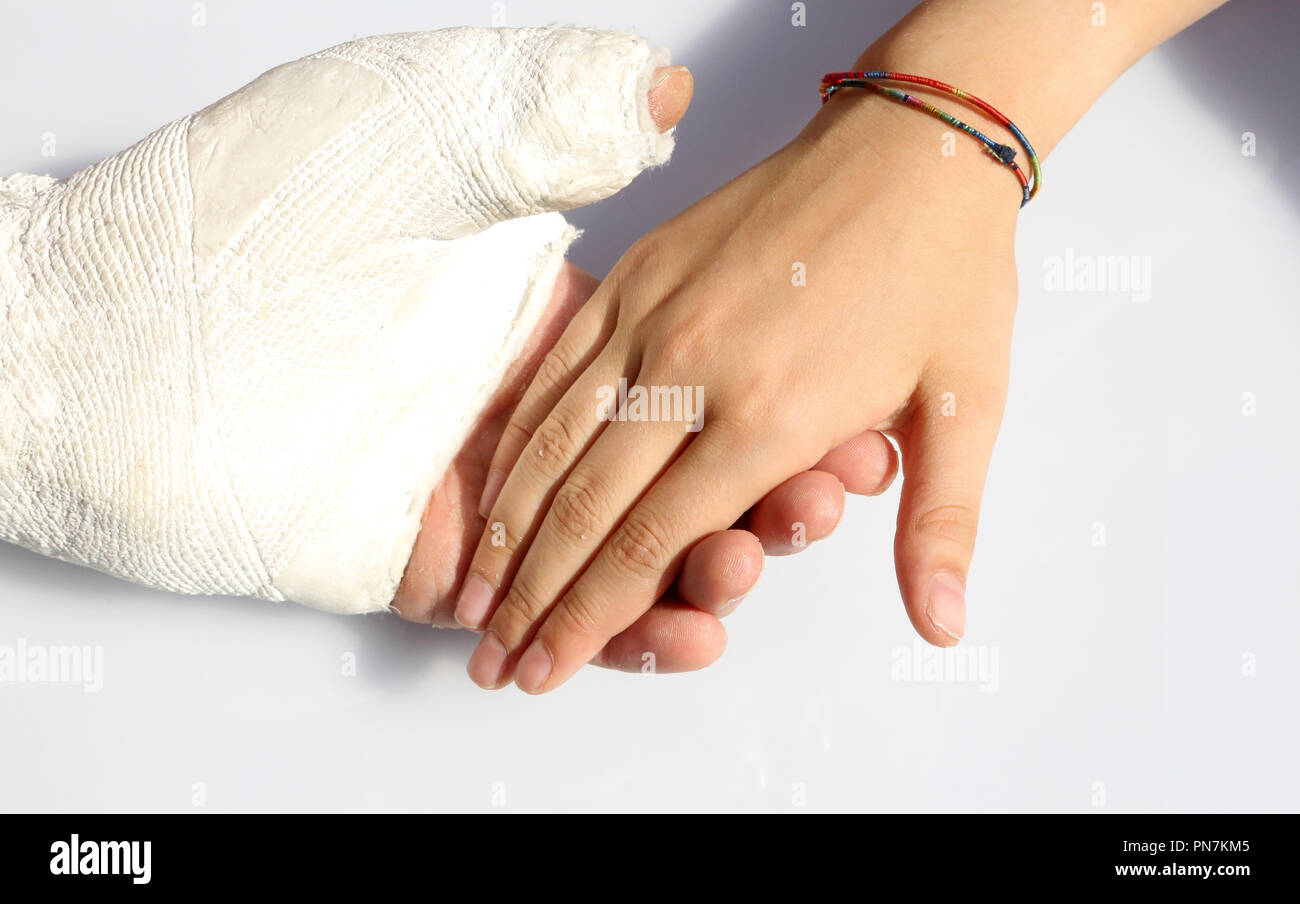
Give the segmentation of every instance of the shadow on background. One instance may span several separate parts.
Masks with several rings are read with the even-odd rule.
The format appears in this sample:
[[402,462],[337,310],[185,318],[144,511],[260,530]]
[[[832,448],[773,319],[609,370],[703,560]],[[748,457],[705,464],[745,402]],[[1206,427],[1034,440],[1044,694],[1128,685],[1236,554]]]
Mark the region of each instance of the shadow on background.
[[1300,53],[1296,52],[1300,36],[1300,4],[1293,0],[1233,0],[1170,41],[1162,50],[1186,91],[1201,99],[1209,109],[1232,128],[1231,139],[1237,143],[1242,132],[1251,131],[1257,136],[1257,154],[1274,169],[1274,181],[1296,207],[1300,210],[1300,167],[1288,166],[1300,148],[1300,119],[1293,93],[1300,71]]
[[[222,597],[185,597],[136,585],[88,568],[46,558],[22,548],[0,542],[0,569],[11,592],[20,587],[45,588],[55,584],[66,597],[95,601],[96,605],[127,607],[134,609],[130,617],[143,617],[150,605],[171,610],[180,605],[203,618],[237,618],[254,632],[273,632],[289,643],[310,626],[311,619],[336,619],[340,617],[291,603],[277,604],[255,599]],[[347,646],[366,667],[357,671],[356,681],[376,689],[409,685],[447,658],[457,663],[457,671],[464,666],[478,638],[465,631],[437,630],[380,613],[348,617],[352,640]]]
[[[718,19],[712,32],[687,48],[674,47],[674,60],[689,65],[696,76],[696,99],[678,131],[678,147],[667,169],[646,173],[612,200],[567,214],[585,233],[570,255],[574,262],[597,275],[606,275],[624,251],[641,236],[779,149],[799,131],[818,106],[817,85],[825,71],[850,67],[866,46],[915,6],[914,0],[883,0],[871,3],[808,4],[808,26],[799,29],[790,24],[790,3],[780,0],[749,1]],[[1291,95],[1300,67],[1300,4],[1294,0],[1234,0],[1170,41],[1162,51],[1186,87],[1234,129],[1233,140],[1247,129],[1258,135],[1260,157],[1276,167],[1280,188],[1300,206],[1300,168],[1281,166],[1300,146],[1300,124]]]
[[689,65],[696,79],[696,98],[678,130],[678,143],[671,163],[663,170],[647,172],[612,200],[565,214],[584,234],[569,256],[576,264],[600,276],[605,276],[624,251],[641,236],[770,155],[794,137],[819,107],[818,85],[825,72],[850,68],[867,46],[915,5],[915,0],[880,0],[872,2],[807,3],[807,26],[794,27],[789,0],[744,0],[716,19],[713,29],[688,47],[673,46],[673,61]]

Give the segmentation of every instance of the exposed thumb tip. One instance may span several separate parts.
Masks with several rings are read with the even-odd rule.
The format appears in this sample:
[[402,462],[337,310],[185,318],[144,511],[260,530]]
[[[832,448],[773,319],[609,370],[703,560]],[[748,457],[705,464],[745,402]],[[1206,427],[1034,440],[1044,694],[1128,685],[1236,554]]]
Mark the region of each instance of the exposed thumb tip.
[[965,589],[963,583],[954,575],[944,572],[940,572],[932,578],[928,588],[925,603],[925,615],[933,631],[934,641],[938,646],[951,646],[957,644],[965,633],[966,619]]
[[659,68],[655,71],[651,87],[648,93],[648,101],[652,120],[660,132],[665,132],[676,126],[684,115],[690,104],[694,93],[694,76],[686,66],[674,65]]

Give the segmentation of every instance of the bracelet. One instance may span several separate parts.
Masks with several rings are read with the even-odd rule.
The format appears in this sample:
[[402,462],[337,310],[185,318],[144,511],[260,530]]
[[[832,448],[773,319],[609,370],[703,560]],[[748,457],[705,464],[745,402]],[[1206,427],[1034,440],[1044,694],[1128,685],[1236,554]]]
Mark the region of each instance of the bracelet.
[[[892,72],[871,70],[867,71],[829,73],[823,78],[820,89],[823,105],[841,87],[869,88],[899,102],[913,106],[967,133],[980,142],[986,152],[1016,175],[1022,186],[1022,207],[1035,197],[1041,185],[1042,173],[1039,157],[1021,130],[1008,118],[987,102],[963,90],[939,81],[923,77]],[[1011,132],[1024,151],[1029,162],[1032,176],[1027,176],[1015,160],[1016,150],[1009,145],[996,142],[978,130],[941,109],[899,89],[877,84],[878,80],[918,84],[946,93],[978,109]]]

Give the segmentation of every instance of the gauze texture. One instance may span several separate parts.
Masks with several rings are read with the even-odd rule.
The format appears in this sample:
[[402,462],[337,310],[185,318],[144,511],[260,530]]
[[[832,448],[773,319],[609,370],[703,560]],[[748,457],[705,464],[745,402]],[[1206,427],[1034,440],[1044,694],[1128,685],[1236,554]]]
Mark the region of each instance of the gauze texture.
[[0,185],[0,539],[151,586],[177,592],[289,599],[339,613],[386,609],[401,578],[429,495],[540,316],[574,233],[557,211],[604,198],[671,154],[672,138],[654,128],[646,98],[653,70],[669,61],[634,35],[557,29],[460,29],[367,38],[276,68],[232,95],[64,181],[18,174]]

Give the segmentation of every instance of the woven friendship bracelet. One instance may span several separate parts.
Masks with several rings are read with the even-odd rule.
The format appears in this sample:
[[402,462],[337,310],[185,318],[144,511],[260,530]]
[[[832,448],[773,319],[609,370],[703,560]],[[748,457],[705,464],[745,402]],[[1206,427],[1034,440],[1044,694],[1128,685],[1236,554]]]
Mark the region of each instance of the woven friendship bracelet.
[[[867,71],[829,73],[823,78],[820,89],[823,105],[841,86],[872,89],[891,99],[917,108],[968,134],[981,143],[986,153],[1015,174],[1022,186],[1022,207],[1035,197],[1041,185],[1042,175],[1040,160],[1025,135],[1011,120],[985,101],[961,89],[933,79],[900,73],[873,70]],[[1016,151],[1011,146],[994,141],[982,132],[932,104],[896,88],[877,83],[881,81],[901,82],[921,85],[949,95],[976,108],[1010,132],[1023,149],[1029,162],[1030,175],[1015,161]]]

